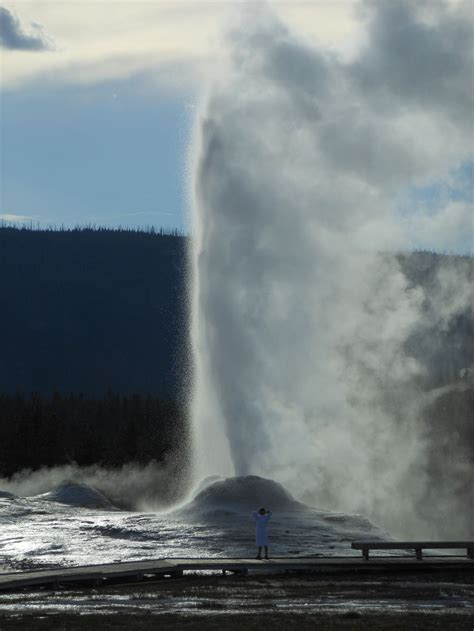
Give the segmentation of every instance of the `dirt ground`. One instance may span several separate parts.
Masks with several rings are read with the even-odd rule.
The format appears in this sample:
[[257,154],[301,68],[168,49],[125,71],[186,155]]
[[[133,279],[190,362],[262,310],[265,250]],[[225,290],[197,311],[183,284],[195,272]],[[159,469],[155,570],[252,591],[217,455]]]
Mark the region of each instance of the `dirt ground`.
[[25,630],[32,631],[121,631],[129,630],[159,631],[261,631],[266,628],[275,631],[362,631],[472,631],[474,621],[466,616],[417,613],[380,615],[374,614],[359,615],[349,614],[276,614],[242,615],[188,616],[164,615],[157,618],[151,615],[145,616],[140,614],[114,615],[94,615],[82,617],[62,615],[39,618],[29,616],[15,620],[11,619],[0,624],[1,631]]
[[186,576],[181,579],[100,588],[0,594],[0,631],[23,629],[30,631],[87,631],[104,630],[119,631],[131,629],[168,631],[179,629],[186,631],[261,631],[267,627],[273,630],[337,630],[424,631],[439,630],[474,631],[474,572],[445,573],[441,576],[427,574],[360,576],[283,575],[255,575],[247,577],[211,575]]

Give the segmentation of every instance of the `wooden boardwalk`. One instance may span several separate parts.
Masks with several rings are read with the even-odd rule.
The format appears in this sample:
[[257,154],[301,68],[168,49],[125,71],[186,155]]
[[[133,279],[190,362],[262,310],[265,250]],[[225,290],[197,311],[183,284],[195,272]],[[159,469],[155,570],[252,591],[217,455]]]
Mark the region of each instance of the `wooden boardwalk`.
[[0,591],[42,588],[56,588],[70,586],[96,586],[122,582],[130,582],[182,577],[184,573],[205,570],[224,573],[230,572],[246,576],[250,571],[325,573],[344,575],[354,572],[366,572],[383,573],[387,572],[446,571],[459,571],[474,572],[474,560],[459,556],[451,557],[447,556],[427,557],[422,561],[406,556],[400,557],[374,556],[368,561],[357,557],[281,557],[263,561],[253,559],[225,558],[175,558],[93,565],[0,574]]

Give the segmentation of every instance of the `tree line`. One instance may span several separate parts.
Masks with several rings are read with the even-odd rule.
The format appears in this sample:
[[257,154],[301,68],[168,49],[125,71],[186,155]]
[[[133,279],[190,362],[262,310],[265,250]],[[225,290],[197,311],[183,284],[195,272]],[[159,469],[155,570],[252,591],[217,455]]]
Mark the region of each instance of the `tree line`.
[[82,394],[64,394],[56,392],[48,398],[36,393],[26,396],[20,393],[13,395],[0,394],[0,476],[7,477],[24,468],[37,469],[41,467],[75,463],[82,466],[97,464],[110,467],[120,466],[128,461],[143,464],[153,461],[163,462],[172,454],[186,449],[188,431],[184,406],[175,400],[140,394],[124,395],[109,391],[104,397],[89,396]]

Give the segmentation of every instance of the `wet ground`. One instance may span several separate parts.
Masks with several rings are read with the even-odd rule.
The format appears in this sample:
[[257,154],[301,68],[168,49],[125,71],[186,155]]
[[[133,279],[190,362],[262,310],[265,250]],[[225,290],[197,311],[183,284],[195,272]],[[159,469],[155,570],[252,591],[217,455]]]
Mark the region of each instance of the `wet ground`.
[[[97,510],[46,501],[19,498],[12,500],[0,498],[0,572],[6,572],[115,562],[178,557],[246,557],[255,555],[254,536],[255,525],[249,513],[227,513],[178,517],[171,514],[166,514]],[[275,513],[270,526],[271,550],[274,556],[306,556],[310,555],[339,556],[360,556],[360,552],[351,550],[350,540],[367,537],[380,537],[381,533],[362,517],[336,514],[328,514],[314,510],[301,513]]]
[[[293,629],[352,629],[356,631],[370,629],[395,631],[474,630],[474,572],[470,569],[462,572],[419,572],[415,574],[353,574],[342,571],[332,575],[255,575],[244,577],[203,574],[187,575],[182,579],[164,579],[150,583],[139,583],[96,589],[39,590],[0,594],[0,631],[23,629],[30,631],[159,629],[239,631]],[[129,512],[68,505],[39,498],[0,497],[0,573],[45,568],[62,568],[97,563],[183,557],[254,557],[254,525],[248,511],[226,510],[201,511],[167,514]],[[300,512],[275,511],[270,528],[271,556],[361,556],[351,548],[351,541],[363,538],[387,538],[386,534],[361,516],[330,513],[315,509],[306,509]],[[395,551],[395,556],[414,553]]]
[[428,573],[406,574],[371,576],[313,576],[283,575],[240,577],[209,575],[196,575],[174,580],[166,579],[150,584],[123,585],[104,589],[44,591],[0,595],[0,631],[23,628],[33,631],[47,629],[170,629],[250,629],[270,626],[274,629],[385,629],[410,630],[451,629],[472,631],[474,627],[474,572],[444,572],[435,576]]

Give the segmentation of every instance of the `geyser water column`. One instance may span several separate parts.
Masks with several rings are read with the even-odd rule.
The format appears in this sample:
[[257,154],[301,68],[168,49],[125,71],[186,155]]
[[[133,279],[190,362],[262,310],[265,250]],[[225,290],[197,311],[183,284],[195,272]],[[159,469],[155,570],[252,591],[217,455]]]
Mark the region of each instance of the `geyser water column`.
[[[405,3],[372,3],[367,47],[349,64],[301,42],[263,5],[257,5],[228,36],[229,46],[226,70],[215,81],[198,120],[193,151],[193,200],[192,295],[195,380],[192,404],[197,478],[210,474],[262,475],[283,482],[299,499],[344,511],[360,511],[394,530],[416,512],[425,490],[424,446],[419,424],[420,405],[414,383],[424,368],[406,352],[405,341],[423,326],[421,290],[410,288],[394,258],[377,254],[404,245],[403,227],[392,212],[393,199],[400,189],[445,173],[466,149],[461,130],[453,129],[442,99],[420,105],[400,91],[400,99],[384,100],[383,89],[390,90],[406,61],[394,56],[391,70],[374,85],[371,74],[376,73],[380,30],[390,29],[390,6],[398,5],[408,28],[418,22],[415,8]],[[452,142],[446,147],[442,132],[450,129]]]

